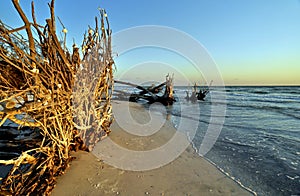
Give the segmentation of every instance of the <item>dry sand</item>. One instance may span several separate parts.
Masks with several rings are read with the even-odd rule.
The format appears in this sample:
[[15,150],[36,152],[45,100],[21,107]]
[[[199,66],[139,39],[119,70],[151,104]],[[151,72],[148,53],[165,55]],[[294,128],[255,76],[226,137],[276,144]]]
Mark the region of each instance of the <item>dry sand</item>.
[[[196,153],[192,147],[190,145],[178,158],[166,165],[159,168],[145,171],[128,171],[119,169],[107,164],[93,153],[89,153],[80,151],[73,154],[76,159],[71,162],[71,165],[64,175],[59,177],[57,184],[52,193],[53,196],[70,195],[133,195],[131,196],[140,195],[253,195],[241,187],[235,182],[223,174],[218,169]],[[173,136],[176,131],[170,121],[166,120],[158,132],[148,136],[135,136],[125,131],[115,121],[112,125],[112,132],[108,138],[119,145],[129,149],[140,151],[152,149],[156,148],[168,141]],[[140,105],[130,103],[130,112],[134,119],[140,123],[148,123],[150,116]],[[115,102],[113,107],[118,108],[118,112],[126,109],[124,102]]]

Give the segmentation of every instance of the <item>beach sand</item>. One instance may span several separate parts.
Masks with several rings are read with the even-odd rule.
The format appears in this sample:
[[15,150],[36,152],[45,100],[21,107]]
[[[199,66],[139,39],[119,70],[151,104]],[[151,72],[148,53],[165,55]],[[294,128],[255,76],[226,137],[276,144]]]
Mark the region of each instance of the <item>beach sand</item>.
[[[241,187],[235,182],[223,174],[213,165],[198,155],[190,145],[189,145],[184,152],[173,161],[165,165],[158,168],[145,171],[132,171],[119,169],[106,163],[95,152],[91,153],[80,151],[72,154],[76,159],[71,162],[70,166],[63,176],[58,177],[57,183],[52,193],[53,196],[70,195],[134,195],[229,195],[253,195]],[[108,139],[127,149],[139,151],[149,150],[157,148],[165,143],[173,137],[176,131],[169,120],[165,120],[159,131],[147,136],[136,136],[125,131],[119,126],[118,121],[113,123],[111,127],[112,131]],[[130,103],[130,112],[134,119],[140,123],[145,124],[149,123],[150,116],[143,107],[134,103]],[[113,107],[118,109],[120,115],[127,109],[126,102],[114,101]],[[157,114],[159,118],[155,119],[152,115],[152,119],[156,120],[163,119],[161,115]],[[135,126],[130,127],[130,122],[127,122],[130,129],[135,129]],[[114,152],[110,154],[113,156]]]

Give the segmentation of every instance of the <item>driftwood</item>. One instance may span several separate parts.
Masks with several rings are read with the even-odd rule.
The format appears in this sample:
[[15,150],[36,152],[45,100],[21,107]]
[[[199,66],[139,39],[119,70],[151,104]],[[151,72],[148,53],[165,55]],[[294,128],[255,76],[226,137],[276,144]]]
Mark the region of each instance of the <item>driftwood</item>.
[[[122,91],[115,90],[115,92],[117,92],[118,97],[123,98],[121,99],[126,99],[132,102],[136,102],[142,99],[142,100],[146,100],[149,104],[151,104],[155,102],[159,102],[165,105],[172,105],[175,100],[173,94],[173,75],[172,77],[168,74],[166,77],[166,81],[156,86],[154,85],[149,87],[145,87],[128,82],[126,82],[115,80],[115,83],[123,84],[124,85],[131,86],[142,91],[135,93],[129,93]],[[163,95],[162,96],[158,95],[163,89],[163,87],[165,87],[165,91]],[[130,98],[125,98],[128,97]]]
[[[7,176],[1,179],[0,194],[24,195],[33,194],[49,194],[55,183],[56,177],[64,172],[71,158],[70,151],[78,149],[91,150],[96,142],[110,132],[109,127],[112,121],[110,100],[113,86],[112,69],[114,63],[111,56],[111,32],[105,10],[100,9],[100,27],[98,27],[98,21],[96,17],[96,27],[88,30],[80,50],[75,44],[71,53],[66,47],[66,40],[67,30],[63,26],[64,40],[62,45],[56,34],[56,26],[54,10],[54,0],[49,3],[50,13],[50,18],[46,20],[45,26],[36,23],[34,4],[32,2],[32,22],[27,18],[19,4],[19,0],[11,0],[14,6],[23,21],[24,25],[18,28],[10,28],[1,21],[0,22],[0,129],[8,119],[21,127],[27,127],[38,130],[41,136],[39,141],[29,149],[24,148],[20,156],[7,160],[0,160],[0,164],[13,166]],[[24,29],[28,38],[24,38],[19,32]],[[78,52],[82,51],[82,58]]]
[[[186,93],[186,97],[184,98],[188,101],[195,102],[198,100],[205,101],[205,98],[209,92],[209,88],[212,84],[213,81],[211,81],[209,87],[205,87],[202,89],[197,85],[197,83],[194,84],[192,92],[190,96],[189,95],[189,91],[185,91]],[[198,88],[198,86],[199,87],[199,91]]]
[[141,94],[145,94],[149,92],[150,92],[154,94],[156,94],[162,91],[162,87],[166,85],[167,82],[164,82],[158,85],[157,86],[153,85],[149,87],[148,87],[146,91],[144,90],[138,93],[140,94],[143,95]]

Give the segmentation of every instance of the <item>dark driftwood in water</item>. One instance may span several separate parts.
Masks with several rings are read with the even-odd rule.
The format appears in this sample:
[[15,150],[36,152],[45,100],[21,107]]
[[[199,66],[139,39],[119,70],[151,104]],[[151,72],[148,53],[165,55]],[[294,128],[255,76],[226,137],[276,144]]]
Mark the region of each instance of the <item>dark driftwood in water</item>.
[[204,101],[204,99],[209,92],[209,90],[204,89],[206,90],[202,90],[200,89],[198,93],[196,93],[198,101],[199,100]]
[[195,102],[198,100],[197,97],[196,91],[195,93],[194,90],[189,97],[189,91],[186,91],[186,95],[187,94],[185,98],[187,101],[190,101],[194,103]]
[[149,92],[147,89],[139,85],[134,84],[129,82],[125,82],[116,80],[114,80],[114,83],[122,84],[134,87],[143,91]]
[[[166,82],[164,82],[156,86],[152,86],[147,88],[147,90],[151,92],[152,93],[156,94],[160,92],[161,92],[162,88],[162,87],[166,85]],[[147,92],[146,91],[142,91],[142,92],[139,93],[141,94],[146,94]]]
[[[127,96],[129,96],[129,101],[134,102],[136,102],[141,99],[148,101],[149,105],[155,102],[159,102],[165,105],[172,105],[175,100],[173,96],[173,77],[168,76],[167,74],[166,81],[156,86],[154,86],[146,88],[139,85],[128,82],[125,82],[116,80],[113,82],[120,84],[131,86],[140,90],[142,90],[140,92],[136,93],[129,93],[122,91],[114,90],[119,94],[117,94],[119,98],[123,99]],[[163,96],[156,95],[161,91],[163,86],[165,86],[165,91]]]
[[[125,82],[116,80],[113,82],[120,84],[131,86],[140,90],[143,90],[140,92],[144,92],[142,95],[141,93],[135,94],[130,94],[129,101],[135,102],[139,99],[141,99],[139,98],[145,99],[149,101],[153,101],[157,100],[157,96],[147,89],[139,85],[134,84],[129,82]],[[151,96],[143,96],[144,94],[148,94],[147,93]],[[125,92],[124,93],[125,95]]]
[[173,81],[174,77],[173,75],[171,76],[168,74],[166,77],[166,84],[165,91],[164,95],[160,98],[161,100],[160,102],[165,105],[171,105],[176,101],[173,94],[174,93],[173,88]]
[[205,98],[209,92],[209,88],[211,85],[213,81],[211,81],[209,87],[203,88],[204,89],[199,89],[199,90],[198,92],[198,87],[199,87],[196,83],[194,84],[193,89],[191,96],[189,96],[189,91],[185,91],[186,93],[186,100],[193,102],[196,102],[198,100],[205,101]]

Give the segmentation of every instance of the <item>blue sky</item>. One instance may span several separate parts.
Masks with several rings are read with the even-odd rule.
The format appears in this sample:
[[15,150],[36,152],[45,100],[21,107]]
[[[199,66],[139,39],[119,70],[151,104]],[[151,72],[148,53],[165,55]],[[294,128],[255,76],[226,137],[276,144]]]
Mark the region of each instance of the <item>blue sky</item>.
[[[79,45],[88,25],[94,26],[94,17],[98,15],[97,7],[106,8],[113,32],[118,32],[127,28],[143,25],[161,25],[175,28],[190,35],[204,46],[214,60],[224,80],[227,85],[238,84],[244,84],[248,85],[257,84],[263,85],[270,84],[300,84],[300,1],[296,0],[197,0],[180,1],[162,0],[92,0],[86,1],[56,0],[56,13],[62,20],[68,31],[69,46],[74,38]],[[161,67],[157,62],[166,63],[174,67],[175,77],[178,81],[185,82],[177,72],[184,72],[179,67],[185,67],[185,76],[190,77],[192,81],[199,81],[203,79],[200,75],[194,74],[190,68],[186,59],[181,59],[167,51],[146,48],[141,50],[135,50],[115,58],[119,70],[115,77],[123,77],[128,80],[142,80],[142,75],[148,73],[147,77],[156,80],[163,80],[164,73],[152,71]],[[11,26],[19,26],[21,23],[9,0],[0,1],[0,19]],[[49,12],[45,1],[36,1],[36,14],[40,23],[44,25],[44,19],[49,17]],[[26,13],[30,11],[30,0],[19,0]],[[134,66],[138,64],[143,64],[143,66]],[[167,69],[160,70],[165,72]]]

